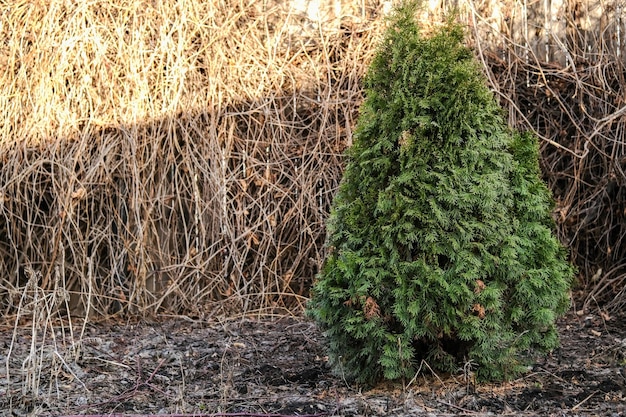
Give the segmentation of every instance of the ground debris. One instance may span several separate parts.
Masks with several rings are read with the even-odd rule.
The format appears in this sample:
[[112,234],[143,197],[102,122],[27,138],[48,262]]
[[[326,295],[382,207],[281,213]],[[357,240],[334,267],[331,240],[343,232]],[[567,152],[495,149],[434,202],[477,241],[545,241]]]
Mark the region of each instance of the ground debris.
[[508,415],[619,415],[626,411],[626,328],[618,318],[605,322],[601,316],[589,318],[571,314],[559,322],[562,347],[537,363],[533,370],[520,379],[502,384],[477,385],[461,371],[457,376],[434,375],[427,365],[412,382],[384,383],[370,389],[351,386],[329,369],[325,356],[323,337],[313,323],[300,318],[285,318],[277,320],[243,320],[211,323],[180,319],[138,324],[88,325],[83,339],[74,343],[60,331],[55,338],[33,342],[30,328],[18,329],[14,336],[4,331],[0,343],[11,348],[9,355],[1,358],[9,365],[0,371],[0,410],[10,410],[5,415],[18,416],[138,414],[255,415],[383,416]]

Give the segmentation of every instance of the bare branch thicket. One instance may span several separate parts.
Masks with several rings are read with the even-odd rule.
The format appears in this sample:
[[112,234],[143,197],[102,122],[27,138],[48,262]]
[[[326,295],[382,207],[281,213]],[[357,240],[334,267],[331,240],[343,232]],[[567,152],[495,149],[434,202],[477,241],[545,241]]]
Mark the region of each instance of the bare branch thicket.
[[342,172],[343,152],[349,140],[362,96],[360,83],[383,24],[379,1],[367,1],[325,21],[311,20],[284,2],[171,2],[145,7],[139,3],[113,2],[82,4],[17,2],[1,14],[3,71],[1,75],[2,133],[0,144],[0,271],[5,271],[0,286],[0,308],[4,317],[27,320],[34,305],[28,271],[37,275],[36,290],[46,295],[59,283],[65,297],[50,311],[54,318],[70,313],[92,319],[121,315],[141,318],[160,314],[186,314],[203,317],[224,314],[278,313],[293,314],[302,310],[309,287],[323,257],[324,223]]
[[0,11],[0,179],[0,311],[6,329],[29,326],[30,340],[19,339],[15,331],[0,373],[4,392],[35,404],[51,400],[64,374],[81,379],[79,360],[88,322],[117,318],[129,320],[184,315],[206,320],[247,315],[301,314],[311,282],[323,258],[324,223],[343,168],[343,152],[350,140],[362,95],[361,81],[383,24],[378,1],[359,2],[358,9],[324,21],[311,20],[284,2],[205,2],[173,0],[146,6],[145,2],[15,2]]
[[610,309],[621,309],[626,302],[626,190],[625,162],[626,88],[623,39],[624,17],[619,2],[600,3],[571,1],[563,3],[560,10],[536,10],[542,7],[541,2],[524,4],[535,9],[535,19],[529,19],[513,6],[507,9],[497,31],[498,43],[486,43],[480,33],[493,32],[497,26],[476,8],[470,8],[468,18],[474,30],[473,43],[489,77],[491,85],[508,111],[510,124],[515,127],[533,130],[541,139],[541,167],[557,203],[555,215],[560,238],[569,248],[572,260],[579,268],[578,299],[584,302],[577,307],[584,309],[604,304]]

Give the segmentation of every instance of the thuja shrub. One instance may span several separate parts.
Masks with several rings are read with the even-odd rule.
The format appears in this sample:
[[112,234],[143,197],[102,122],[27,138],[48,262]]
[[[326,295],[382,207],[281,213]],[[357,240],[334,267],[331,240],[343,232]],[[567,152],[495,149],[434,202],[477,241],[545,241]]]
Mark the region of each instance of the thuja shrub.
[[574,275],[565,250],[553,234],[552,197],[539,175],[537,137],[508,129],[501,110],[469,48],[463,45],[464,29],[452,20],[428,36],[421,34],[414,17],[415,6],[403,6],[396,13],[365,79],[366,94],[344,176],[334,202],[327,228],[327,257],[314,286],[308,312],[328,335],[330,363],[346,378],[369,384],[381,379],[411,378],[424,361],[433,369],[446,372],[472,368],[479,380],[500,380],[514,377],[527,368],[529,353],[553,349],[559,344],[555,321],[569,306],[568,292]]

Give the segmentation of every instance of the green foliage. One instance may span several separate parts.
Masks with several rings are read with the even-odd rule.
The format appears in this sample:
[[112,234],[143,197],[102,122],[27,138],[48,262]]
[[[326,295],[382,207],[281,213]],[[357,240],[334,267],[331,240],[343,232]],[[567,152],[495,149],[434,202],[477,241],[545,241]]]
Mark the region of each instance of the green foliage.
[[510,130],[470,50],[463,45],[464,30],[451,20],[430,37],[422,36],[414,20],[415,5],[399,8],[366,78],[366,94],[349,159],[328,224],[328,254],[313,291],[308,312],[327,333],[331,363],[347,378],[370,384],[378,379],[412,378],[422,359],[437,370],[454,372],[468,362],[475,363],[480,380],[499,380],[516,376],[524,369],[520,357],[529,349],[550,350],[559,344],[554,320],[566,311],[573,270],[566,260],[566,253],[552,233],[551,195],[540,179],[537,138]]

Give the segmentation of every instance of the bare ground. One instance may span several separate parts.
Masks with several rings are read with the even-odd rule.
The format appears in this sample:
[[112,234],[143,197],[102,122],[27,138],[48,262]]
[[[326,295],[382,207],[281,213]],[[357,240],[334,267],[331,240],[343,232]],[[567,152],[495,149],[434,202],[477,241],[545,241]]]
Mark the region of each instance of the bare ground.
[[542,415],[551,416],[600,415],[617,416],[626,414],[626,326],[623,319],[599,313],[586,315],[570,314],[560,321],[562,347],[536,365],[525,377],[505,384],[475,385],[461,375],[456,377],[435,375],[424,365],[421,374],[409,383],[385,384],[366,390],[351,386],[328,369],[324,353],[323,337],[312,323],[300,318],[283,318],[276,320],[245,320],[210,323],[180,318],[153,323],[88,325],[79,344],[64,343],[68,338],[69,328],[56,328],[55,334],[38,331],[36,345],[32,344],[33,327],[23,327],[16,331],[6,326],[0,336],[0,358],[6,365],[0,372],[0,415],[17,416],[143,414],[245,415],[250,416],[285,415],[345,416]]

